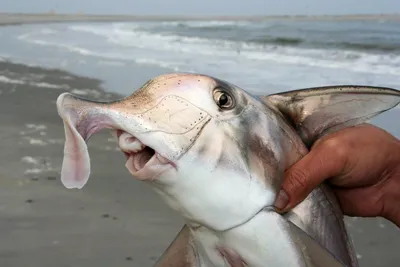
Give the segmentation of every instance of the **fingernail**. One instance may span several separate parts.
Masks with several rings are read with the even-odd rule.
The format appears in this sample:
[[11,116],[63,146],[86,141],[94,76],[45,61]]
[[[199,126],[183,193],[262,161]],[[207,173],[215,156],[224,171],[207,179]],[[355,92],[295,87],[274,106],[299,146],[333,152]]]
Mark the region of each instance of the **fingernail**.
[[276,199],[275,202],[274,206],[279,210],[283,210],[288,204],[289,202],[289,198],[287,194],[284,190],[280,190]]

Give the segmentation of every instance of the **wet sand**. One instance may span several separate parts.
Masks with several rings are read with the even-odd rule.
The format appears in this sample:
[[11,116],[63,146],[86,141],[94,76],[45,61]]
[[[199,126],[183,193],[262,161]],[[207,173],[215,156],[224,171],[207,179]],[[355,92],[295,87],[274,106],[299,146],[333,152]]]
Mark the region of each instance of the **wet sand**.
[[[58,95],[66,91],[84,95],[89,98],[106,100],[119,98],[119,96],[102,91],[100,81],[94,79],[79,77],[63,71],[45,69],[6,62],[0,62],[0,186],[0,266],[9,267],[66,267],[151,266],[183,225],[180,217],[167,207],[148,186],[132,178],[124,167],[125,159],[121,152],[117,151],[115,141],[108,132],[102,132],[91,139],[89,144],[92,166],[92,177],[84,190],[69,190],[63,187],[59,179],[63,153],[64,131],[61,119],[57,115],[55,102]],[[400,230],[388,221],[380,218],[372,219],[348,218],[347,222],[354,238],[361,267],[398,266],[400,260]],[[399,117],[400,110],[396,109],[392,114],[393,118]]]
[[[116,148],[116,143],[106,131],[93,137],[88,144],[92,162],[92,177],[84,190],[67,190],[60,182],[60,171],[63,153],[64,131],[61,119],[57,115],[55,103],[57,96],[64,91],[72,91],[78,93],[87,93],[87,97],[98,99],[108,99],[117,97],[99,91],[99,81],[78,77],[58,70],[47,70],[0,62],[0,115],[0,231],[1,235],[0,248],[0,266],[5,267],[57,267],[146,266],[151,266],[177,233],[182,225],[180,218],[162,203],[149,187],[131,177],[125,167],[125,157]],[[58,84],[65,89],[47,88]],[[19,84],[22,79],[25,84]]]

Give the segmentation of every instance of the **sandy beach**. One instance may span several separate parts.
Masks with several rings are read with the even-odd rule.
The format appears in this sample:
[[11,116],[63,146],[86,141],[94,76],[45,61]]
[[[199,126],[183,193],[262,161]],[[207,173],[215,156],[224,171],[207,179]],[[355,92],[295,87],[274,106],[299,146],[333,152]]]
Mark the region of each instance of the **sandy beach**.
[[[64,134],[63,124],[56,111],[55,102],[59,94],[67,91],[94,99],[111,100],[121,96],[103,91],[101,80],[78,76],[64,71],[0,61],[0,136],[1,140],[0,161],[0,230],[1,234],[0,251],[0,266],[9,267],[66,267],[151,266],[172,240],[180,229],[183,223],[179,216],[169,209],[149,187],[131,177],[124,166],[125,158],[117,149],[115,141],[108,132],[102,132],[94,136],[89,143],[92,166],[92,177],[83,190],[69,190],[63,187],[59,179],[63,154]],[[400,230],[388,221],[381,218],[370,219],[354,218],[345,218],[354,241],[361,267],[396,267],[400,261],[398,250],[400,246]],[[0,24],[8,24],[38,22],[46,22],[45,15],[35,20],[28,16],[22,19],[16,15],[4,15],[0,16]],[[389,114],[386,121],[378,121],[378,125],[389,126],[400,116],[400,108]],[[53,17],[54,21],[64,21],[61,17]]]
[[[98,134],[89,142],[89,149],[91,153],[93,178],[83,190],[66,190],[59,181],[59,174],[62,160],[64,133],[62,123],[56,112],[55,100],[62,91],[72,91],[81,94],[87,92],[87,98],[110,99],[113,95],[102,93],[98,86],[98,81],[86,78],[78,77],[58,70],[47,70],[8,63],[0,62],[0,73],[10,79],[7,84],[0,81],[0,120],[2,124],[0,132],[1,143],[0,162],[0,231],[2,235],[0,246],[0,266],[11,267],[30,266],[34,267],[67,266],[151,266],[181,227],[180,219],[171,212],[148,187],[132,178],[124,168],[125,157],[116,149],[116,144],[108,132]],[[48,88],[50,83],[62,85],[65,89]],[[15,80],[25,80],[26,84],[11,83]]]

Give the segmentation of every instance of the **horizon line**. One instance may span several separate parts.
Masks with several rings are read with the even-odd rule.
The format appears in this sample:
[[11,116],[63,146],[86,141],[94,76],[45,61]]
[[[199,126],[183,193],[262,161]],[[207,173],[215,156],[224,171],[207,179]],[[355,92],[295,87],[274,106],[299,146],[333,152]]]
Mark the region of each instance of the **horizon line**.
[[193,15],[163,14],[146,14],[144,15],[131,13],[133,14],[118,13],[114,14],[98,13],[87,13],[82,11],[72,12],[59,12],[52,10],[45,12],[0,12],[0,15],[31,15],[35,16],[39,15],[56,16],[76,16],[115,17],[115,16],[122,17],[203,17],[207,18],[212,17],[242,17],[246,18],[257,17],[317,17],[339,17],[372,16],[400,16],[400,13],[360,13],[338,14],[264,14],[242,15],[238,15],[234,14],[230,15],[217,15],[219,14],[210,15],[198,14],[200,15],[191,14]]

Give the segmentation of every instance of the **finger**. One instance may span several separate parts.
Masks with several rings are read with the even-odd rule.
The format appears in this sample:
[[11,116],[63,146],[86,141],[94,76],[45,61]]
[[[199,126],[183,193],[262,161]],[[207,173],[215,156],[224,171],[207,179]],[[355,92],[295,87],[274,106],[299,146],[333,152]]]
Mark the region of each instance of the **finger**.
[[380,191],[372,187],[362,187],[364,188],[344,189],[340,189],[336,188],[334,191],[337,197],[344,214],[349,216],[370,217],[382,216],[384,207],[383,202],[383,196]]
[[344,153],[337,142],[329,140],[315,145],[313,149],[303,158],[291,167],[285,172],[285,177],[279,194],[275,202],[275,205],[278,210],[282,212],[289,210],[307,197],[309,193],[323,181],[329,178],[340,174],[344,168],[345,164],[345,157],[346,153]]

